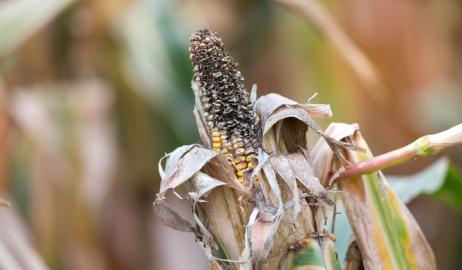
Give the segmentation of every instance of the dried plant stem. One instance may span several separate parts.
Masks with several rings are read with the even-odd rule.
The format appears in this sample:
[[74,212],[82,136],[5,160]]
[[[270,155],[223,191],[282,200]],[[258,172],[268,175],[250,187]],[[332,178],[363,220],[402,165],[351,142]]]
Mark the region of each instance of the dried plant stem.
[[462,144],[462,123],[445,131],[435,134],[423,136],[416,140],[414,142],[403,147],[375,157],[369,160],[365,161],[346,167],[342,172],[334,181],[353,177],[394,166],[420,157],[425,157],[436,153],[446,148],[460,144]]
[[302,14],[306,19],[320,30],[337,50],[345,59],[355,73],[363,84],[367,91],[380,103],[386,103],[389,97],[389,92],[379,77],[378,73],[372,64],[359,48],[354,43],[336,22],[324,7],[316,2],[315,0],[274,0]]

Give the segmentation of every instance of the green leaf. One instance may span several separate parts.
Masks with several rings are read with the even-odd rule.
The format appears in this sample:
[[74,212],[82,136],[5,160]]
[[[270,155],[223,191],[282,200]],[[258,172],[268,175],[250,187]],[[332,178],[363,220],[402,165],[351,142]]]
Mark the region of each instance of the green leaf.
[[0,57],[12,51],[25,40],[53,18],[69,4],[72,0],[62,0],[58,1],[54,0],[9,0],[0,2]]
[[452,166],[447,158],[442,158],[424,170],[413,175],[407,176],[389,176],[387,177],[392,187],[398,195],[400,199],[407,203],[419,195],[424,194],[428,195],[433,198],[443,202],[459,210],[462,210],[462,174],[456,167]]
[[320,270],[325,268],[324,258],[322,250],[319,244],[315,239],[308,238],[301,241],[301,245],[303,245],[303,249],[296,253],[293,259],[294,268],[295,270],[300,269],[300,270],[305,269],[309,269],[309,266]]
[[430,166],[419,172],[415,174],[407,176],[388,176],[386,177],[394,191],[396,192],[398,196],[403,202],[407,203],[416,197],[421,194],[430,194],[435,192],[439,190],[444,184],[448,174],[449,162],[448,158],[442,158]]
[[446,203],[459,210],[462,210],[462,173],[455,167],[450,165],[447,171],[444,183],[442,187],[438,190],[431,194],[431,197],[442,201]]

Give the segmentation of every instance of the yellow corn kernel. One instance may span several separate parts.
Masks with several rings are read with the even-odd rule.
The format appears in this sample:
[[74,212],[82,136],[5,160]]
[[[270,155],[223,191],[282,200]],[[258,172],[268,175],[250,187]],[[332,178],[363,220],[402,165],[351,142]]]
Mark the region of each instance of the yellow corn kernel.
[[254,169],[255,168],[255,164],[253,162],[249,162],[248,161],[247,166],[249,169]]
[[212,148],[217,151],[220,151],[221,149],[221,143],[215,143],[215,141],[212,145]]
[[238,148],[240,149],[235,149],[235,152],[236,156],[244,156],[245,152],[246,151],[242,148]]
[[243,162],[242,163],[238,163],[236,164],[236,168],[239,172],[240,171],[247,169],[247,164]]
[[246,157],[244,156],[239,156],[237,157],[236,158],[236,163],[239,163],[246,162]]
[[224,141],[223,144],[224,149],[225,148],[232,149],[232,144],[228,141]]
[[246,160],[248,163],[253,161],[255,158],[255,154],[249,154],[247,155],[246,156]]

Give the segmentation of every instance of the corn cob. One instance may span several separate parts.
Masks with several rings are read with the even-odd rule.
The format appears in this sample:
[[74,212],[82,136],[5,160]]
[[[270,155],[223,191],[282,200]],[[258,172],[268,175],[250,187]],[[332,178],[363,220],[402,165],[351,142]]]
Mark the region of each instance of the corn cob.
[[204,118],[210,135],[212,148],[225,156],[234,167],[237,176],[241,181],[244,171],[255,167],[255,152],[260,146],[260,132],[249,93],[244,86],[244,78],[238,69],[238,65],[225,49],[221,38],[207,29],[194,32],[190,39],[189,51],[194,73],[194,79],[199,88],[200,99],[204,113]]

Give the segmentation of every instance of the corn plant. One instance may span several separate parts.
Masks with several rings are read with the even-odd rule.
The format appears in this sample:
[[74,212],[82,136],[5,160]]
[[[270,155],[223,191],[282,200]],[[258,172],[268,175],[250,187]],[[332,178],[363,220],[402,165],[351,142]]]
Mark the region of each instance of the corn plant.
[[[357,124],[333,123],[323,132],[313,119],[331,117],[332,113],[329,105],[308,103],[301,104],[277,94],[268,94],[257,99],[255,85],[249,93],[244,87],[243,78],[236,63],[226,50],[221,39],[217,34],[205,29],[193,33],[190,40],[190,53],[194,74],[192,87],[196,100],[194,113],[202,143],[182,146],[167,155],[159,164],[159,173],[162,179],[160,190],[154,203],[154,211],[163,224],[180,231],[193,233],[210,261],[211,269],[342,269],[335,247],[335,225],[338,204],[342,204],[353,232],[343,269],[436,269],[436,264],[433,252],[413,216],[397,196],[379,170],[396,165],[417,157],[429,155],[445,148],[462,142],[462,124],[439,134],[425,136],[405,147],[377,157],[373,156]],[[183,218],[165,202],[168,196],[189,202],[194,220]],[[313,147],[307,144],[307,132],[314,132],[321,137]]]

